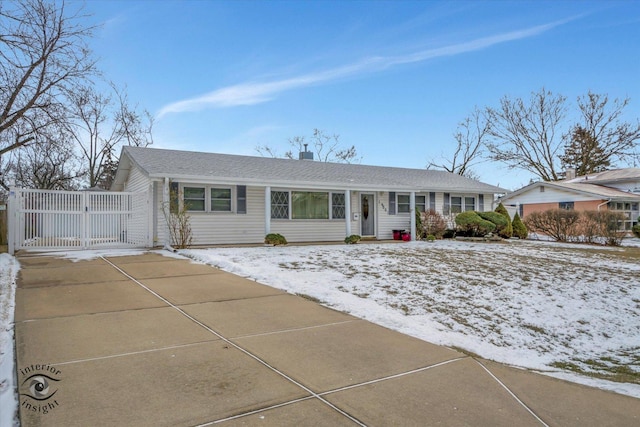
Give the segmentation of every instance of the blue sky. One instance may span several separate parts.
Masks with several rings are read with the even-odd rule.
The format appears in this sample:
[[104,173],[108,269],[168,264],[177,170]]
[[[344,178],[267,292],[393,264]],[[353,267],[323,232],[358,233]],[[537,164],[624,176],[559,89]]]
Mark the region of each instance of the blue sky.
[[[130,98],[157,116],[154,132],[155,147],[253,155],[257,145],[269,145],[284,154],[289,137],[310,135],[315,127],[339,136],[344,145],[356,145],[363,164],[424,168],[432,158],[449,157],[455,145],[452,132],[475,107],[497,106],[502,96],[525,97],[543,87],[573,100],[589,91],[632,100],[624,118],[635,122],[640,116],[640,2],[536,1],[323,1],[93,1],[84,6],[94,22],[102,24],[92,44],[104,74],[119,85],[127,85]],[[513,190],[529,182],[531,175],[486,162],[474,168],[483,181]]]

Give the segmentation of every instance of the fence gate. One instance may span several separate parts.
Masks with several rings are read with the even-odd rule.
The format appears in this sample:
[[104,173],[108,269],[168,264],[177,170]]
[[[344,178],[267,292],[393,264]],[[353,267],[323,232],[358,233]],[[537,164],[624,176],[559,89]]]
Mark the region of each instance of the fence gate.
[[83,249],[148,247],[150,239],[149,198],[147,193],[79,191],[56,191],[46,190],[12,189],[9,198],[9,250],[32,249]]

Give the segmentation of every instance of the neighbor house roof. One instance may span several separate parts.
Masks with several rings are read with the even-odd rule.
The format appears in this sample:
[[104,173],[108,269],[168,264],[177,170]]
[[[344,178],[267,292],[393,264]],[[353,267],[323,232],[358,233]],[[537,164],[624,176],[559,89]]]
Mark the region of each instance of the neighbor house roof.
[[586,182],[600,184],[602,184],[631,181],[640,181],[640,168],[624,168],[620,169],[610,170],[586,175],[563,181],[561,182],[574,183],[581,183]]
[[123,149],[113,189],[122,190],[130,168],[135,165],[151,179],[169,178],[177,181],[190,182],[208,182],[289,187],[296,185],[309,188],[408,191],[433,191],[505,194],[504,189],[444,171],[334,163],[305,160],[296,160],[160,149],[127,146]]
[[537,182],[524,187],[501,198],[502,201],[507,201],[522,194],[542,186],[568,191],[599,199],[624,200],[640,200],[640,195],[615,189],[601,185],[593,184],[589,184],[582,182],[573,182],[573,179],[568,181],[544,182]]

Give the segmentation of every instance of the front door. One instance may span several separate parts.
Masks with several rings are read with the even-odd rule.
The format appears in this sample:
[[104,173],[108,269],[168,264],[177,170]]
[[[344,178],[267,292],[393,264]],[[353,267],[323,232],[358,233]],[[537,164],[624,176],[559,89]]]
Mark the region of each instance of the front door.
[[375,236],[375,194],[361,194],[360,206],[361,216],[360,214],[361,230],[361,236],[368,237]]

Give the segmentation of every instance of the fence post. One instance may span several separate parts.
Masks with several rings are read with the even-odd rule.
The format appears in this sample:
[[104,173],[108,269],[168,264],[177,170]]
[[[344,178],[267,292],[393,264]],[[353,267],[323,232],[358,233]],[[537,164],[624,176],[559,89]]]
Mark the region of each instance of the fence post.
[[13,256],[15,252],[17,227],[16,228],[17,203],[16,188],[11,186],[9,193],[8,203],[7,210],[7,225],[8,253]]

